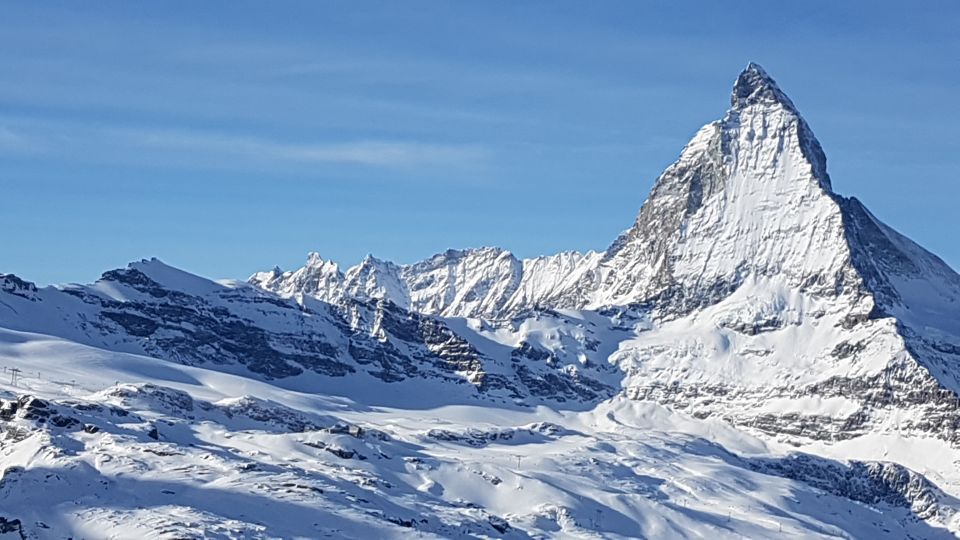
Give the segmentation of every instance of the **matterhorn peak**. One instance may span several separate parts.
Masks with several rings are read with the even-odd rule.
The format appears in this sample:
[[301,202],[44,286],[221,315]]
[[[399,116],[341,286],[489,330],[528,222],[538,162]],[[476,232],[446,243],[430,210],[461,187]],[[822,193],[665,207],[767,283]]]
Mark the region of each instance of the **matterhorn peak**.
[[763,104],[768,105],[780,105],[794,112],[795,107],[789,98],[783,92],[771,76],[758,64],[750,62],[738,77],[731,95],[731,107],[736,110],[741,110],[753,105]]

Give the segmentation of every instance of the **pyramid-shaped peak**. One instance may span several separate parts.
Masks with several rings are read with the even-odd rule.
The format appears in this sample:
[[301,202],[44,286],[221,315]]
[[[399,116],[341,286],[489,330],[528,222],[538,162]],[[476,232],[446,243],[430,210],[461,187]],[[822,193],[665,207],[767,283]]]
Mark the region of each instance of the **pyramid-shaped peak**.
[[794,112],[795,108],[791,101],[783,92],[771,76],[758,64],[751,62],[740,74],[734,86],[731,97],[731,107],[736,110],[741,110],[747,107],[758,104],[773,105],[780,105]]

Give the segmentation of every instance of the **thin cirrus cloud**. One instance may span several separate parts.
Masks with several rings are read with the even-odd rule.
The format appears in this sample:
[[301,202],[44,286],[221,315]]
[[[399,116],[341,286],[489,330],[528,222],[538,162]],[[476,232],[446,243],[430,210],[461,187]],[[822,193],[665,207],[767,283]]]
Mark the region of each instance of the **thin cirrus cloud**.
[[115,127],[97,127],[68,123],[27,121],[12,125],[0,125],[0,152],[40,155],[87,161],[117,161],[121,156],[147,164],[160,162],[174,166],[231,168],[255,165],[288,166],[327,164],[334,165],[353,165],[388,168],[412,168],[432,166],[457,167],[473,167],[484,164],[490,152],[483,146],[464,144],[441,144],[423,141],[369,139],[350,141],[309,142],[287,141],[198,130]]
[[269,162],[353,164],[386,167],[414,167],[424,165],[471,165],[480,163],[488,152],[479,146],[439,144],[417,141],[364,140],[358,141],[318,143],[290,143],[258,138],[196,132],[176,131],[154,131],[135,133],[131,139],[142,147],[181,151],[200,154],[211,157],[222,156],[227,158],[244,157],[252,160]]
[[27,153],[31,153],[38,150],[38,145],[31,138],[20,132],[5,126],[0,125],[0,152]]

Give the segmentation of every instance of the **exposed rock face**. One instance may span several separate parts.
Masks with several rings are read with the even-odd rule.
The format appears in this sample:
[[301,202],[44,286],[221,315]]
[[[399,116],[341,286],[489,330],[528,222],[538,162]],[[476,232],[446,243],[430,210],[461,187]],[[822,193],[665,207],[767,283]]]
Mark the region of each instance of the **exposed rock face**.
[[760,471],[803,481],[827,492],[867,504],[885,503],[893,506],[908,507],[920,519],[929,519],[944,511],[940,505],[946,496],[921,475],[893,463],[852,461],[847,465],[802,454],[797,454],[784,459],[757,459],[752,462],[753,467]]
[[563,427],[547,422],[541,422],[535,424],[514,428],[491,430],[472,429],[465,432],[457,432],[441,429],[432,429],[425,433],[427,437],[436,440],[462,444],[478,448],[487,446],[498,441],[510,441],[537,442],[557,436],[567,434]]
[[3,517],[0,517],[0,534],[15,533],[22,539],[26,540],[27,537],[23,529],[21,521],[18,519],[11,519]]
[[0,291],[9,294],[18,296],[27,299],[32,299],[37,291],[36,286],[32,283],[23,280],[12,274],[0,274]]

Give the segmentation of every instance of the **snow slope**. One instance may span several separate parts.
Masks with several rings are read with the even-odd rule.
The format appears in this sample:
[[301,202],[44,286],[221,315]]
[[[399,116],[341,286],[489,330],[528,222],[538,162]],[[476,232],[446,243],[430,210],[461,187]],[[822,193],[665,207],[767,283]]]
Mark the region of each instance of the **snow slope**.
[[[138,538],[242,537],[379,538],[562,538],[769,537],[939,538],[951,536],[936,523],[953,523],[955,500],[918,476],[897,467],[908,479],[905,487],[881,474],[858,474],[857,468],[895,466],[846,463],[784,453],[721,422],[697,420],[652,404],[617,398],[586,412],[465,406],[370,408],[354,400],[293,391],[243,377],[124,353],[113,353],[39,335],[1,331],[0,362],[26,372],[17,387],[0,384],[5,434],[0,452],[4,470],[0,491],[0,515],[29,538],[95,537]],[[817,471],[817,486],[791,479],[800,471]]]

